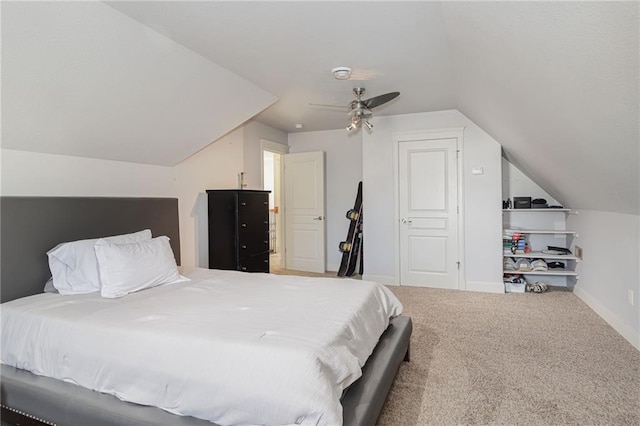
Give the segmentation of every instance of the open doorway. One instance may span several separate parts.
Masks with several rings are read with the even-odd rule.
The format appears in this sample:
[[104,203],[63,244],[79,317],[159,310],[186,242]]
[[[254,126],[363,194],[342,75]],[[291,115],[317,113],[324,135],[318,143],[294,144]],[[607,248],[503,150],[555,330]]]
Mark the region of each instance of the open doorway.
[[277,268],[281,265],[282,242],[280,214],[281,206],[281,195],[279,190],[280,178],[281,154],[268,151],[263,151],[263,189],[271,191],[269,194],[269,238],[270,264],[272,268]]
[[285,268],[285,259],[284,252],[285,246],[283,204],[283,157],[288,151],[288,146],[272,142],[265,140],[261,140],[262,150],[262,167],[263,171],[262,175],[263,189],[271,191],[269,195],[269,234],[270,266],[271,272]]

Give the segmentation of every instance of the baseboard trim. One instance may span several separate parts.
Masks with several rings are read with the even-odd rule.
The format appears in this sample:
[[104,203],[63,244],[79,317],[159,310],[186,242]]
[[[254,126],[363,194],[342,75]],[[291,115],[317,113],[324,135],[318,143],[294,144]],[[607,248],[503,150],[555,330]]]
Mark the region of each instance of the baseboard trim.
[[501,282],[486,282],[470,281],[466,280],[466,290],[469,291],[479,292],[494,293],[505,293],[504,284]]
[[364,274],[362,278],[364,279],[362,280],[373,281],[378,282],[378,283],[386,285],[392,285],[396,286],[399,285],[395,277],[391,276],[374,275],[368,274]]
[[636,349],[640,350],[640,333],[627,325],[614,313],[604,306],[594,297],[577,285],[573,288],[573,293],[610,325],[623,337],[633,345]]

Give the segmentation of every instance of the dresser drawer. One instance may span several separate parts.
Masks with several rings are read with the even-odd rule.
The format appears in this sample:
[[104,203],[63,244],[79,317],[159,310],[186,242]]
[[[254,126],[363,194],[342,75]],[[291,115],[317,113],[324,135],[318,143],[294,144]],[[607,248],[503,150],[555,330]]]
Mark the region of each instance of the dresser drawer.
[[246,193],[238,192],[238,198],[237,205],[238,219],[240,223],[250,221],[262,221],[266,220],[268,224],[268,194],[256,193]]
[[237,229],[239,240],[243,240],[246,241],[247,236],[251,234],[255,234],[258,236],[255,238],[262,238],[263,234],[268,234],[269,228],[269,223],[268,218],[262,219],[250,218],[243,220],[242,218],[238,218],[238,224]]
[[244,234],[240,233],[240,237],[238,243],[238,259],[245,259],[260,254],[264,253],[269,251],[269,247],[268,232],[263,232],[259,234],[255,233],[248,233]]
[[243,259],[239,260],[239,266],[238,270],[245,272],[269,272],[269,251],[264,253],[260,254]]
[[237,227],[238,231],[238,256],[242,258],[260,253],[268,249],[269,231],[268,199],[267,194],[245,193],[238,194],[237,217],[238,223]]

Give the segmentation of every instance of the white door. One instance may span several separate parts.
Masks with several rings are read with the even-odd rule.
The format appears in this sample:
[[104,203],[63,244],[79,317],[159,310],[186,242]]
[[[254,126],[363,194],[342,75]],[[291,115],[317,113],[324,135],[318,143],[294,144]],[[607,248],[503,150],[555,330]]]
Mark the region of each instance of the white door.
[[448,139],[427,139],[398,141],[399,202],[400,268],[400,285],[407,285],[454,289],[458,289],[458,205],[457,138]]
[[286,268],[294,270],[325,273],[325,217],[324,194],[324,152],[309,152],[307,153],[288,154],[284,156],[285,172],[285,258]]

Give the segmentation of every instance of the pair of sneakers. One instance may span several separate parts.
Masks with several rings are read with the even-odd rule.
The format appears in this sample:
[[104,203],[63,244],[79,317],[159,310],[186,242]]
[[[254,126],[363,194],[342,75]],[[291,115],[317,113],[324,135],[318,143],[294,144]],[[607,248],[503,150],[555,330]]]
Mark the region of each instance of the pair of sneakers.
[[548,287],[547,283],[541,282],[537,282],[533,284],[529,283],[526,284],[525,289],[526,292],[541,293],[547,291]]

